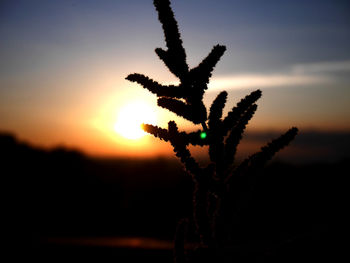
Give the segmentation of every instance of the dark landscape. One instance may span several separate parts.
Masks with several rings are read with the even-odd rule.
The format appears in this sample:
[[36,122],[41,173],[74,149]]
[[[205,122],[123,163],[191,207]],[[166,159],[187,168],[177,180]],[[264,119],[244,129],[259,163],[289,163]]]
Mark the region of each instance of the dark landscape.
[[[117,262],[136,262],[142,260],[153,262],[172,262],[172,242],[177,222],[181,218],[191,216],[192,182],[176,159],[101,159],[88,157],[77,151],[61,148],[46,150],[32,147],[17,140],[12,135],[2,134],[0,140],[2,176],[5,181],[6,205],[9,209],[11,223],[10,234],[16,236],[20,243],[30,246],[30,255],[34,260],[49,262],[53,260],[76,259],[95,259],[97,263],[113,259]],[[326,260],[333,261],[346,251],[342,239],[344,233],[343,214],[349,204],[346,202],[349,168],[347,159],[337,162],[304,164],[294,165],[282,162],[271,162],[263,171],[241,214],[239,236],[242,241],[237,257],[240,261],[255,262],[291,262],[308,261],[313,262]]]

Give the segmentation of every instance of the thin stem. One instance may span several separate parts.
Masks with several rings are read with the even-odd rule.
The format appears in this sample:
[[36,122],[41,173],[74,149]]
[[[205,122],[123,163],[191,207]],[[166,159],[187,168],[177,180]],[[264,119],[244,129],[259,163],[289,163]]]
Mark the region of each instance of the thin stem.
[[204,131],[208,131],[208,130],[207,126],[205,122],[202,122],[201,124],[203,128]]

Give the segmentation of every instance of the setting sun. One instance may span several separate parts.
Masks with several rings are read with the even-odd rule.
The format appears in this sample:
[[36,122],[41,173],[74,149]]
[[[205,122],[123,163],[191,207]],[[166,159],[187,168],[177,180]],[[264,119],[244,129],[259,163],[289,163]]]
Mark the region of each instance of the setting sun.
[[142,123],[155,124],[157,119],[157,115],[152,106],[142,101],[135,101],[130,103],[129,103],[122,107],[117,117],[117,120],[115,124],[114,129],[117,133],[126,138],[134,140],[139,139],[147,134],[141,128]]

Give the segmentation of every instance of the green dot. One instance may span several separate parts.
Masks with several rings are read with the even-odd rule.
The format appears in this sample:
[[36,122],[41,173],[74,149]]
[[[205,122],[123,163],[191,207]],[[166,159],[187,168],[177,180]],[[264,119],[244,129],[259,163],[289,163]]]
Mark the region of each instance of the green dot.
[[201,132],[200,134],[200,138],[203,139],[205,139],[207,136],[206,132]]

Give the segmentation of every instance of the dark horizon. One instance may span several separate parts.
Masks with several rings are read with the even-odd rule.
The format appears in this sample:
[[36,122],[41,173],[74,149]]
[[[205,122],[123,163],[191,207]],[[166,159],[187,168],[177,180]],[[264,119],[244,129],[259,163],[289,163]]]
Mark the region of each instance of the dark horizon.
[[[341,131],[337,132],[331,132],[311,130],[307,131],[301,131],[289,147],[283,150],[275,156],[274,160],[295,164],[322,163],[322,162],[331,163],[342,161],[350,158],[350,132]],[[151,156],[152,157],[114,155],[92,155],[76,147],[73,147],[62,144],[54,145],[50,147],[43,147],[39,145],[34,145],[27,141],[23,140],[11,132],[0,131],[0,138],[11,137],[19,144],[22,144],[35,149],[47,151],[53,151],[56,149],[60,149],[68,151],[76,152],[90,158],[96,159],[117,160],[138,160],[167,159],[176,161],[176,157],[172,154]],[[244,135],[237,154],[239,161],[253,153],[268,142],[277,137],[281,133],[277,131],[247,131]],[[206,154],[207,149],[199,147],[191,151],[201,160]]]

